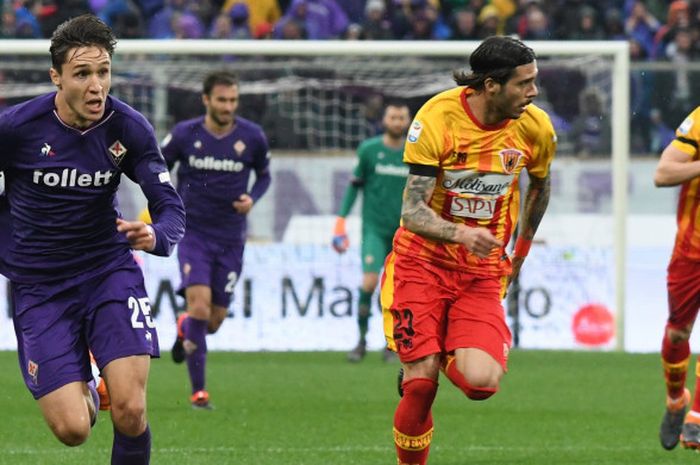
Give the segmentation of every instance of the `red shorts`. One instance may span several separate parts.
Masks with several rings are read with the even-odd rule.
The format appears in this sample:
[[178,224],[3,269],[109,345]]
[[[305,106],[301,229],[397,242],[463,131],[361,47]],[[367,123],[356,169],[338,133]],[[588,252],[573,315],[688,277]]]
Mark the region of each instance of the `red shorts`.
[[451,353],[458,348],[477,348],[489,353],[506,371],[508,354],[513,339],[506,323],[501,301],[502,281],[501,277],[486,277],[456,270],[450,270],[433,265],[425,261],[391,252],[387,257],[381,287],[381,300],[383,311],[384,329],[388,347],[397,352],[402,362],[411,362],[433,354]]
[[694,322],[698,313],[700,306],[700,262],[687,259],[683,257],[674,256],[668,266],[667,283],[669,310],[668,324],[673,328],[678,329],[683,329]]

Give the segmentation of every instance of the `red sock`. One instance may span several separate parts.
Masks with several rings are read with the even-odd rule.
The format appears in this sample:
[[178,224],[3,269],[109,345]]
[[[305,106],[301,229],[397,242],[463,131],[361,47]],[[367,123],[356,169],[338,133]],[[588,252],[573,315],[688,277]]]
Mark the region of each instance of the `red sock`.
[[398,465],[425,465],[428,457],[430,443],[432,439],[433,429],[433,423],[431,409],[437,391],[438,383],[430,378],[414,378],[403,383],[404,394],[396,409],[393,429],[394,439],[398,460]]
[[662,346],[662,362],[668,397],[672,399],[677,399],[682,397],[685,388],[686,378],[690,355],[690,348],[688,340],[673,345],[667,335],[664,335]]

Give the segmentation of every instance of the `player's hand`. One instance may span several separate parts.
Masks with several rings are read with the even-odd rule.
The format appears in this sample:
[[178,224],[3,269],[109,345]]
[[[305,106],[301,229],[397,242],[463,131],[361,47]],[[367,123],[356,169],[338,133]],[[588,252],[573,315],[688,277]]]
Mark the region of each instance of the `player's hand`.
[[348,236],[344,235],[334,236],[332,240],[332,246],[335,251],[340,254],[346,252],[349,247],[349,240]]
[[254,202],[250,195],[244,193],[239,196],[238,200],[233,201],[232,205],[236,212],[240,214],[247,214],[252,208]]
[[457,242],[464,244],[467,248],[469,250],[480,258],[486,258],[490,253],[492,249],[503,246],[503,242],[493,236],[491,232],[487,229],[482,227],[469,227],[464,225],[460,225],[457,234]]
[[154,250],[156,244],[156,240],[153,228],[142,221],[127,221],[118,217],[116,221],[118,231],[125,234],[125,236],[134,250],[139,250],[150,251]]
[[346,232],[345,222],[345,218],[339,216],[336,220],[332,242],[332,246],[335,251],[340,254],[346,252],[349,247],[349,239]]

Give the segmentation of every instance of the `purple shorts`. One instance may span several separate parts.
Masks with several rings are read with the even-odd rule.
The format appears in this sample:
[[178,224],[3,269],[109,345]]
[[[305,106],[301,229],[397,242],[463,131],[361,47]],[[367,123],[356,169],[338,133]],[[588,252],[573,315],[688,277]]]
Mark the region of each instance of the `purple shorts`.
[[213,305],[228,307],[232,299],[235,285],[241,275],[244,244],[225,244],[219,243],[196,232],[188,230],[178,246],[178,258],[180,266],[181,284],[178,292],[184,296],[184,290],[188,287],[195,285],[204,285],[211,288]]
[[159,356],[158,339],[141,270],[133,260],[104,273],[89,277],[48,284],[13,284],[14,308],[14,323],[18,344],[19,363],[25,382],[35,400],[71,382],[92,380],[88,347],[92,352],[100,369],[115,359],[135,355]]

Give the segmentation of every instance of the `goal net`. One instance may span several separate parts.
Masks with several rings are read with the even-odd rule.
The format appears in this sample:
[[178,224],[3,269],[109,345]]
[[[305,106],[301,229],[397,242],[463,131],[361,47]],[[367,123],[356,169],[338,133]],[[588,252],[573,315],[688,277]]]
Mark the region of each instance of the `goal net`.
[[[352,249],[343,256],[335,256],[329,246],[333,220],[354,165],[354,151],[363,140],[379,132],[384,101],[401,97],[414,112],[431,96],[452,86],[452,71],[468,65],[467,57],[478,43],[206,41],[138,41],[120,41],[114,58],[112,94],[132,105],[151,121],[161,139],[175,122],[202,114],[201,83],[207,72],[223,68],[235,70],[241,79],[241,115],[263,125],[273,150],[273,184],[250,216],[251,241],[247,249],[244,270],[231,311],[234,322],[229,333],[214,340],[213,348],[256,349],[342,349],[352,346],[355,338],[354,318],[361,267],[359,254],[360,230],[357,208],[349,221]],[[530,42],[538,56],[540,98],[536,103],[550,113],[559,135],[559,150],[553,169],[552,201],[523,274],[520,293],[511,298],[511,322],[522,347],[620,347],[623,340],[625,176],[628,148],[628,70],[627,45],[619,42]],[[54,90],[48,79],[48,43],[43,41],[4,41],[0,49],[0,108]],[[175,260],[145,258],[152,299],[161,298],[155,310],[162,322],[172,320],[172,307],[182,304],[167,291],[179,282]],[[124,216],[134,216],[145,204],[136,187],[125,182],[119,197]],[[380,318],[373,318],[370,347],[382,347]],[[291,324],[299,340],[286,336]],[[593,101],[598,113],[585,113]]]

